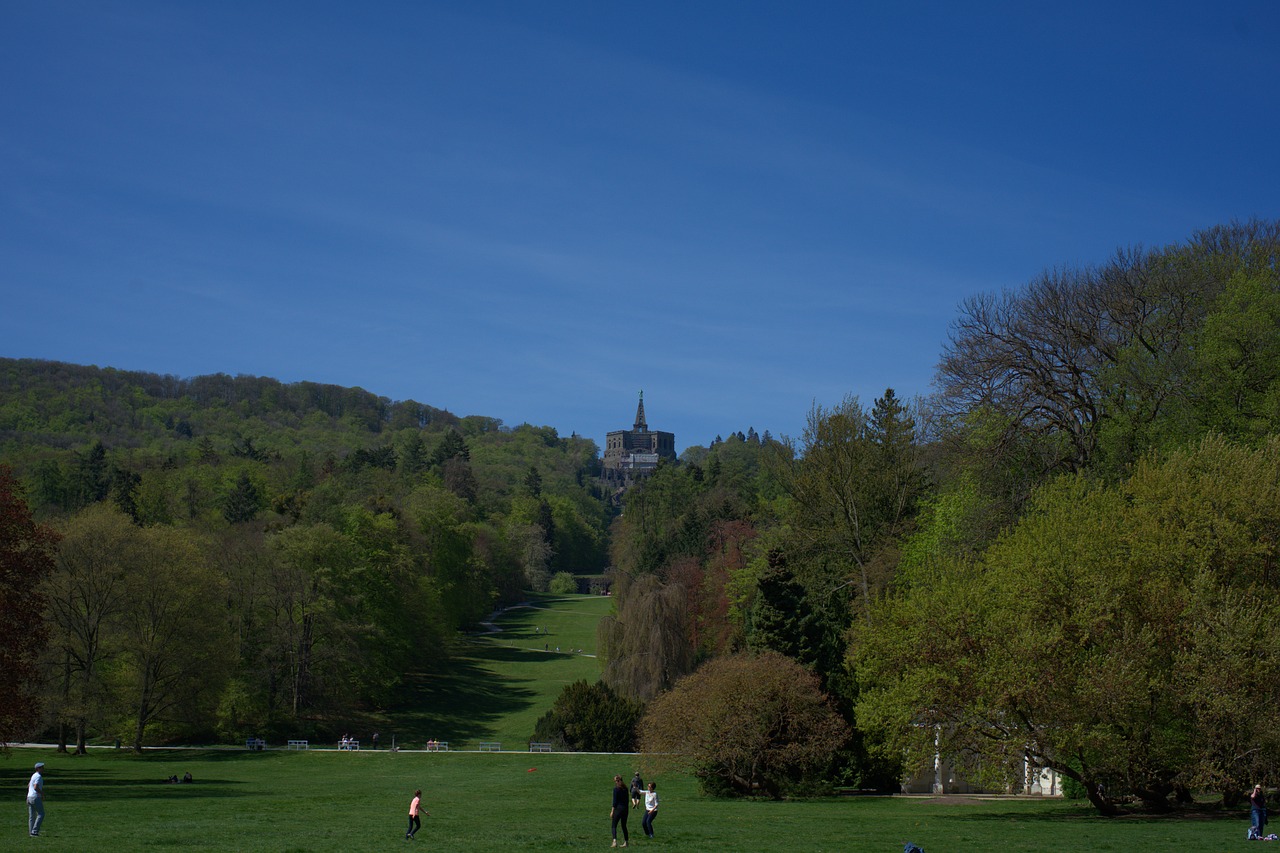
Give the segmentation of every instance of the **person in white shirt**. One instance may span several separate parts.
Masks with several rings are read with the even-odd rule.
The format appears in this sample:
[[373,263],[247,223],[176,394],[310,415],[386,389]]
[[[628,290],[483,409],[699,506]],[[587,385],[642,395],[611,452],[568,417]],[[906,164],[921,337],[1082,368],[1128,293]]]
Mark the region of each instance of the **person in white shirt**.
[[27,798],[29,817],[29,835],[38,837],[44,817],[43,796],[43,777],[42,772],[45,766],[43,762],[39,762],[34,765],[35,772],[31,776],[28,787]]
[[646,835],[650,838],[654,838],[654,833],[653,822],[656,818],[659,804],[659,798],[656,792],[656,783],[650,782],[644,796],[645,798],[645,814],[642,820],[642,827]]

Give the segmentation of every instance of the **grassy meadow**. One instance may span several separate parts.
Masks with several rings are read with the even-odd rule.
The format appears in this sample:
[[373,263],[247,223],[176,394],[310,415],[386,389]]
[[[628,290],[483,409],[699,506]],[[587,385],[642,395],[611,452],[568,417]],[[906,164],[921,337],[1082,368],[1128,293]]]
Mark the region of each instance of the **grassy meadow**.
[[[523,753],[534,723],[568,681],[598,677],[594,625],[611,607],[607,597],[544,597],[502,615],[497,632],[472,638],[451,672],[416,681],[403,707],[386,710],[383,747],[397,731],[403,750],[330,750],[249,752],[242,749],[156,749],[139,756],[123,750],[94,749],[86,756],[61,755],[50,749],[15,749],[0,759],[1,850],[124,851],[177,850],[339,852],[403,849],[407,807],[414,788],[422,788],[428,812],[415,844],[429,849],[479,853],[516,847],[532,851],[607,849],[609,800],[612,776],[645,769],[636,756]],[[1247,810],[1198,817],[1100,819],[1086,804],[1056,800],[907,797],[843,797],[797,802],[729,801],[704,798],[691,777],[670,774],[654,777],[663,800],[654,841],[641,836],[639,811],[631,812],[632,847],[670,850],[807,851],[899,851],[912,840],[931,853],[1030,851],[1060,853],[1145,850],[1221,851],[1246,847]],[[41,839],[26,839],[25,783],[36,760],[46,761],[46,825]],[[480,741],[503,741],[505,753],[414,751],[431,737],[470,750]],[[164,781],[188,771],[195,779],[189,786]]]
[[[6,793],[0,849],[89,850],[331,851],[349,853],[403,847],[407,807],[414,788],[421,786],[429,813],[415,843],[436,850],[482,853],[515,847],[531,851],[604,849],[609,843],[608,809],[612,774],[631,775],[636,759],[627,756],[500,753],[337,752],[155,750],[142,756],[106,749],[75,758],[45,750],[19,749],[0,761],[0,786]],[[638,811],[631,813],[632,846],[667,850],[812,851],[900,851],[907,839],[921,844],[928,853],[1005,850],[1056,853],[1145,850],[1218,851],[1247,847],[1245,812],[1217,819],[1102,819],[1079,803],[1005,799],[956,801],[922,797],[851,797],[802,802],[724,801],[703,797],[689,776],[655,776],[662,799],[655,840],[642,838]],[[47,762],[46,831],[39,841],[25,838],[24,785],[35,759]],[[190,771],[195,779],[191,785],[166,783],[164,779]]]
[[502,742],[504,749],[526,749],[536,722],[548,710],[564,686],[578,679],[597,680],[601,672],[596,652],[596,625],[612,609],[612,600],[604,596],[576,596],[531,596],[528,604],[504,611],[496,621],[497,632],[473,634],[459,645],[447,672],[410,676],[404,701],[388,711],[382,721],[365,723],[365,729],[380,725],[381,743],[388,745],[393,734],[399,744],[412,748],[431,740],[448,742],[454,748],[471,749],[480,741]]

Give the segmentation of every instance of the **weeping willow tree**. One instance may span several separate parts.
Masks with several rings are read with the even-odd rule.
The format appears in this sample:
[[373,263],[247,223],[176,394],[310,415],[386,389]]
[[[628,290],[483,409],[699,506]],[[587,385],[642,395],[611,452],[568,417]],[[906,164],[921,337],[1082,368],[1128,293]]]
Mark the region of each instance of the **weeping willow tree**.
[[693,650],[688,638],[688,597],[684,584],[664,581],[656,574],[644,574],[634,578],[621,573],[614,587],[616,615],[605,617],[598,626],[598,642],[607,662],[603,674],[604,682],[621,694],[646,702],[672,686],[678,679],[692,671],[694,662]]

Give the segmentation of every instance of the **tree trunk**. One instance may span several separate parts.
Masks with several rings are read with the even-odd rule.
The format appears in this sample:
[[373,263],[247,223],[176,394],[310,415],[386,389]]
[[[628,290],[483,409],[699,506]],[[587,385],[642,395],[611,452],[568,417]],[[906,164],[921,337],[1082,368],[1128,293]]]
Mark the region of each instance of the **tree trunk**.
[[1077,780],[1083,783],[1090,802],[1101,815],[1109,817],[1114,817],[1123,813],[1116,804],[1107,799],[1105,795],[1100,789],[1097,783],[1092,781]]
[[1170,807],[1169,794],[1173,792],[1173,785],[1159,782],[1148,787],[1134,787],[1133,792],[1143,803],[1148,808],[1155,811],[1167,811]]

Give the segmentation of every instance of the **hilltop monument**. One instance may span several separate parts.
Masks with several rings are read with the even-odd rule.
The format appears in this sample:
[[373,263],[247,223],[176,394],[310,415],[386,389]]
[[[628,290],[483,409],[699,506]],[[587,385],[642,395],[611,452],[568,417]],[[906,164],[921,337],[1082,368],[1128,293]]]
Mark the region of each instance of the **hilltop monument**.
[[649,430],[645,414],[643,394],[641,390],[633,429],[611,431],[607,433],[602,463],[602,478],[606,484],[623,488],[656,469],[661,459],[676,460],[674,433]]

